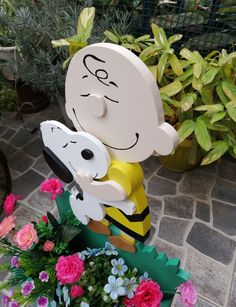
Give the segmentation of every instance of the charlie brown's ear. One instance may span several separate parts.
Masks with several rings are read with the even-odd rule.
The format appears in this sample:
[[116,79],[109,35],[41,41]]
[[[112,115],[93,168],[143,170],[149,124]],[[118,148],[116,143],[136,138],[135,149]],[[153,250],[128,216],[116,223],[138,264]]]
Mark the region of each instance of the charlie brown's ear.
[[167,155],[171,153],[176,147],[178,144],[178,134],[176,130],[169,124],[165,122],[158,126],[157,133],[155,137],[156,142],[155,151],[160,155]]

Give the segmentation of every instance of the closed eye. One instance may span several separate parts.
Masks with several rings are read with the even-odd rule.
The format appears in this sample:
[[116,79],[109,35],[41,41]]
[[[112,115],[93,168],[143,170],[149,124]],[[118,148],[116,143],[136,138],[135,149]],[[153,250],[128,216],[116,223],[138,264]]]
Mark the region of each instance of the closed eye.
[[65,148],[68,146],[68,143],[67,143],[62,147]]
[[73,144],[78,142],[74,141],[70,141],[70,143],[74,143]]
[[79,96],[83,97],[87,97],[90,96],[90,93],[86,94],[82,94]]
[[118,102],[120,101],[114,100],[105,95],[104,97],[109,100],[116,103],[120,103]]

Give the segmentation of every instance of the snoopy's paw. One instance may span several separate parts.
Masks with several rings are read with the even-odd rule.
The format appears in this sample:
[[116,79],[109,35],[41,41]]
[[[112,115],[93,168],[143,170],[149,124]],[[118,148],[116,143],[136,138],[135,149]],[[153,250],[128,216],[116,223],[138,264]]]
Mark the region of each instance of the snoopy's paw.
[[131,215],[135,212],[136,208],[135,204],[133,202],[127,201],[126,200],[125,205],[123,209],[123,212],[127,215]]

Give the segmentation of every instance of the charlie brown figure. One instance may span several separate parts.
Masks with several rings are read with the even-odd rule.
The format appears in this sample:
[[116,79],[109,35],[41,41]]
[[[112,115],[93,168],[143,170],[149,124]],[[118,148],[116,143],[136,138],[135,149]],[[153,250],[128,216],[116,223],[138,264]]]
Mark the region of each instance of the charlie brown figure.
[[[120,46],[107,43],[98,43],[87,47],[81,50],[73,57],[69,67],[66,79],[66,112],[77,130],[88,132],[100,140],[106,147],[112,159],[112,162],[105,177],[98,181],[88,174],[78,171],[76,177],[76,181],[81,187],[92,195],[107,202],[112,200],[119,201],[127,198],[135,204],[136,208],[134,214],[129,216],[115,207],[106,207],[106,219],[116,226],[121,230],[120,236],[109,236],[110,242],[117,247],[129,251],[135,251],[135,239],[144,242],[150,233],[151,221],[143,184],[143,172],[138,162],[145,160],[155,151],[161,155],[171,154],[178,142],[177,133],[173,127],[164,121],[163,107],[158,88],[152,74],[146,66],[138,57],[128,50]],[[114,195],[108,183],[112,180],[121,185]],[[101,224],[101,233],[105,226]]]

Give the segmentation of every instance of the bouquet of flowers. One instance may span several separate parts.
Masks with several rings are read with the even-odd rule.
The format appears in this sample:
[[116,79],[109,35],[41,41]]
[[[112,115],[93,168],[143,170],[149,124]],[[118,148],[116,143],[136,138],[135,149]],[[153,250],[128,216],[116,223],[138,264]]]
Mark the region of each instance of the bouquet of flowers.
[[[78,236],[81,230],[79,223],[69,212],[59,223],[52,214],[48,213],[47,216],[42,216],[38,222],[31,222],[18,229],[16,225],[17,218],[11,210],[11,215],[6,216],[0,224],[0,254],[11,256],[10,264],[1,264],[0,269],[10,271],[8,279],[0,285],[0,290],[9,289],[8,295],[4,295],[1,306],[6,307],[28,306],[32,303],[39,307],[72,306],[79,306],[83,307],[94,306],[159,307],[163,299],[174,293],[163,292],[158,283],[148,277],[148,272],[141,274],[137,268],[128,266],[118,252],[110,243],[106,242],[104,247],[98,248],[93,248],[88,247],[84,250],[79,248]],[[197,299],[196,291],[191,281],[187,281],[176,289],[184,306],[194,306]],[[46,192],[52,192],[48,188]]]

